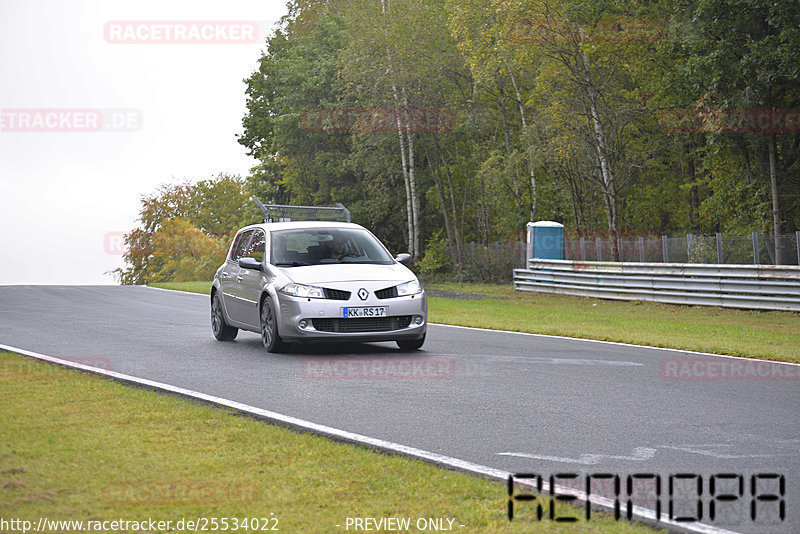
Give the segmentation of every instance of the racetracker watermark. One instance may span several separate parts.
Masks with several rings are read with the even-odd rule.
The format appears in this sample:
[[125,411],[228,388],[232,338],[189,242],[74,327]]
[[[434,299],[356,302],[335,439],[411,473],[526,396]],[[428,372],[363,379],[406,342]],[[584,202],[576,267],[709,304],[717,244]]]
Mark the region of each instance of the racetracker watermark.
[[649,43],[658,41],[662,38],[664,31],[663,22],[656,20],[633,19],[572,20],[554,19],[543,19],[520,20],[512,22],[509,28],[508,37],[512,42],[525,43],[553,44],[576,43],[600,43],[604,42],[613,43]]
[[238,44],[255,43],[259,41],[259,24],[255,21],[200,21],[184,20],[162,21],[144,20],[134,21],[116,20],[107,22],[104,26],[104,37],[106,42],[112,44]]
[[[45,363],[31,359],[13,359],[1,358],[0,363],[0,377],[18,380],[72,380],[84,378],[83,374],[74,369],[54,364]],[[65,358],[72,362],[109,371],[113,370],[110,358],[88,356],[87,357]]]
[[108,503],[115,504],[149,505],[156,504],[195,504],[210,505],[252,503],[259,498],[259,489],[255,484],[235,482],[225,483],[210,481],[174,481],[172,482],[124,482],[108,484],[103,492]]
[[103,238],[103,247],[106,253],[110,255],[123,255],[128,252],[129,248],[125,240],[126,232],[107,232]]
[[143,113],[137,109],[106,109],[84,108],[1,108],[0,113],[0,132],[131,132],[141,130],[143,123]]
[[30,532],[112,532],[135,533],[170,532],[215,532],[226,531],[233,532],[240,531],[247,532],[280,531],[278,519],[273,512],[267,516],[256,517],[240,516],[229,517],[207,516],[200,516],[175,520],[161,520],[150,517],[143,519],[132,520],[119,518],[115,519],[94,519],[80,520],[39,518],[35,521],[25,519],[0,517],[0,532],[7,533],[21,532],[23,534]]
[[307,110],[302,113],[299,126],[304,130],[310,132],[339,133],[347,132],[378,133],[397,132],[399,127],[403,132],[422,133],[451,131],[455,124],[455,113],[452,109],[440,108],[400,108],[396,109],[380,108],[354,108],[350,109],[317,109]]
[[662,378],[666,380],[688,381],[721,380],[775,380],[779,381],[794,380],[800,380],[800,366],[757,360],[751,361],[736,359],[710,358],[667,358],[660,361],[660,373]]
[[374,357],[370,358],[330,357],[305,358],[301,365],[302,378],[312,380],[442,380],[453,379],[455,374],[455,362],[453,358],[432,356],[415,358],[401,357]]
[[674,109],[661,112],[658,117],[660,126],[663,131],[670,133],[718,133],[741,134],[745,133],[768,134],[800,133],[800,110],[739,109],[735,110],[701,110]]

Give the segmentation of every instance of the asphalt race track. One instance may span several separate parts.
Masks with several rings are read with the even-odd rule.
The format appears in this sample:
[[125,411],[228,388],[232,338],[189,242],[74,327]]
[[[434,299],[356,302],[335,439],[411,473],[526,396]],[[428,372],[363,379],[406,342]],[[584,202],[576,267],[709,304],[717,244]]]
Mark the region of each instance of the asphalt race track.
[[[141,287],[99,286],[1,286],[0,291],[0,343],[209,394],[340,429],[516,473],[618,474],[624,483],[626,475],[658,472],[662,477],[662,514],[667,514],[668,475],[676,474],[703,476],[703,523],[737,532],[800,532],[800,365],[767,364],[755,368],[752,361],[615,344],[431,325],[423,351],[403,353],[392,343],[297,347],[290,354],[270,355],[261,347],[259,336],[241,331],[235,343],[216,342],[211,333],[208,297]],[[734,493],[741,474],[744,496],[728,503],[727,523],[709,521],[709,476],[730,473],[725,491]],[[755,474],[758,494],[779,493],[779,483],[761,474],[785,476],[785,521],[777,520],[779,501],[757,500],[757,520],[751,519],[751,482]],[[675,496],[698,482],[696,478],[675,479]],[[735,372],[739,364],[737,379],[719,378],[719,374]],[[716,379],[703,379],[702,373],[717,373]],[[693,368],[692,380],[679,374]],[[524,504],[518,504],[518,516],[526,515]],[[722,493],[723,479],[717,479],[717,493]],[[748,365],[762,376],[748,375]]]

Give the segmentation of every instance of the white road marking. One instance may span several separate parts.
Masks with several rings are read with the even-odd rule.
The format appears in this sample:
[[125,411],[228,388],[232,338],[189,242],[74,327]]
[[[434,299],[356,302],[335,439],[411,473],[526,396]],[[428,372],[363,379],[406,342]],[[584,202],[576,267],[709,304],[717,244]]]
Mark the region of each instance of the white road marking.
[[[645,366],[645,364],[637,362],[606,360],[567,358],[522,357],[510,356],[500,356],[478,355],[485,357],[491,362],[516,363],[548,364],[565,365],[605,366],[616,366],[620,367],[633,366]],[[465,355],[457,355],[462,357]]]
[[[0,344],[0,349],[60,365],[116,379],[121,381],[150,387],[226,407],[261,418],[319,434],[333,439],[357,444],[425,461],[445,467],[505,482],[513,473],[412,447],[346,431],[266,410],[234,401],[164,383],[89,366],[11,346]],[[734,532],[698,522],[682,523],[656,516],[655,511],[638,506],[632,506],[632,516],[639,519],[702,534],[737,534]],[[596,506],[613,511],[615,504],[614,500],[556,485],[553,489],[559,493],[571,492],[582,502],[589,502]],[[549,482],[543,481],[543,491],[550,492]]]
[[767,458],[783,456],[795,456],[791,454],[733,454],[721,452],[713,449],[720,449],[733,446],[730,444],[706,444],[702,445],[681,445],[677,446],[663,445],[657,447],[664,449],[669,449],[722,459],[735,459],[758,458]]
[[481,353],[475,353],[471,354],[463,353],[444,353],[436,352],[436,356],[443,356],[463,358],[466,357],[472,357],[481,359],[487,362],[512,363],[548,364],[565,365],[578,365],[595,366],[599,365],[616,366],[624,367],[629,366],[645,366],[646,364],[638,362],[611,360],[568,358],[520,356],[504,355],[500,356]]
[[613,460],[644,461],[652,459],[658,450],[645,447],[637,447],[633,449],[633,454],[629,456],[598,454],[593,453],[583,454],[577,458],[572,458],[517,452],[501,452],[496,454],[503,456],[517,457],[521,458],[545,460],[566,463],[575,463],[585,465],[595,465],[606,459]]

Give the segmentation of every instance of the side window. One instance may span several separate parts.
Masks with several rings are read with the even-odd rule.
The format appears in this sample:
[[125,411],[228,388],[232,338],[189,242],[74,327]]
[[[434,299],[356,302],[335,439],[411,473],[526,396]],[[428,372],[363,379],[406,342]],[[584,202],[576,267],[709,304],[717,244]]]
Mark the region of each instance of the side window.
[[239,258],[243,257],[245,250],[245,248],[248,244],[250,240],[251,235],[253,234],[253,230],[247,230],[249,231],[242,232],[237,235],[234,241],[230,254],[229,260],[234,261],[238,261]]
[[255,228],[253,236],[244,254],[244,257],[249,257],[257,260],[259,263],[263,261],[265,250],[265,236],[263,231]]

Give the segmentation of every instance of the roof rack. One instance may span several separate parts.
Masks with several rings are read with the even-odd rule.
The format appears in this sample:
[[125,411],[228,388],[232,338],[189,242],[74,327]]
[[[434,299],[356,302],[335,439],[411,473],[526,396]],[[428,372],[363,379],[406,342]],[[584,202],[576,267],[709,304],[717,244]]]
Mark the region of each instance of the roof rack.
[[341,203],[337,203],[333,206],[300,206],[269,204],[263,204],[256,197],[251,197],[265,215],[264,223],[279,222],[286,222],[294,220],[305,221],[324,221],[343,222],[351,222],[350,212]]

